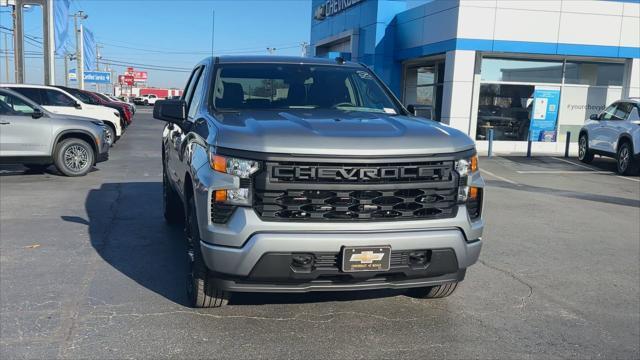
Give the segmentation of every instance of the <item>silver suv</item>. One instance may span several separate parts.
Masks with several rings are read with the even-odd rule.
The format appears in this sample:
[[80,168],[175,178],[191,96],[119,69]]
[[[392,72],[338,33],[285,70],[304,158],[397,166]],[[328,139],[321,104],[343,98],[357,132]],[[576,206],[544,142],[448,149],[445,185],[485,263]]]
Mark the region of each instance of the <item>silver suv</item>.
[[100,121],[76,116],[52,114],[25,97],[11,90],[4,88],[0,88],[0,163],[6,164],[15,163],[20,163],[33,170],[42,170],[54,163],[61,173],[67,176],[82,176],[88,173],[96,163],[107,160],[109,147],[106,141],[105,125]]
[[354,291],[385,288],[406,289],[413,297],[434,298],[451,295],[465,275],[467,268],[477,261],[482,244],[484,181],[480,175],[474,143],[466,134],[436,122],[412,116],[373,73],[361,64],[325,59],[274,57],[225,57],[205,59],[194,68],[181,99],[159,100],[154,107],[154,117],[167,122],[162,143],[164,209],[167,222],[186,222],[189,265],[188,293],[195,307],[216,307],[226,304],[232,292],[269,292]]
[[621,174],[626,175],[636,173],[640,170],[640,98],[631,98],[614,102],[599,114],[593,114],[581,129],[579,137],[579,150],[578,159],[586,163],[590,163],[596,155],[611,157],[617,160],[617,171]]

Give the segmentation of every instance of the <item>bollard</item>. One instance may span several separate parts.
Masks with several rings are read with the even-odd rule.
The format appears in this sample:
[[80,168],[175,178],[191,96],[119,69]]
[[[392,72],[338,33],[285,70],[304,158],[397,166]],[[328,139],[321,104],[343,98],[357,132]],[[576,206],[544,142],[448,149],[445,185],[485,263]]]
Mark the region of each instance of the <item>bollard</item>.
[[567,158],[569,157],[569,148],[570,144],[571,132],[567,130],[566,137],[565,152],[564,157]]
[[488,141],[489,139],[488,146],[488,157],[492,157],[492,148],[494,136],[494,131],[493,129],[489,129],[488,132]]
[[532,144],[531,135],[531,131],[529,131],[528,136],[527,153],[527,158],[531,158],[531,152]]

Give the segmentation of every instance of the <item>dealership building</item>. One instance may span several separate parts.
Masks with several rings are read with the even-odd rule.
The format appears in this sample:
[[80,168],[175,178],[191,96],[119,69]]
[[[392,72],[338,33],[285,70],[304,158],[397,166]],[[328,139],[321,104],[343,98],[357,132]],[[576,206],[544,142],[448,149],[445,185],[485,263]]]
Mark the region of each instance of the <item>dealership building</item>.
[[522,152],[526,150],[528,136],[534,141],[535,152],[559,153],[564,150],[565,134],[570,130],[572,142],[576,142],[579,129],[590,114],[596,113],[615,100],[626,97],[640,97],[640,0],[585,1],[471,0],[397,1],[367,0],[312,0],[311,52],[317,57],[340,57],[367,64],[385,81],[405,105],[416,105],[419,113],[463,131],[476,140],[480,151],[486,151],[488,135],[493,133],[495,150],[502,152]]

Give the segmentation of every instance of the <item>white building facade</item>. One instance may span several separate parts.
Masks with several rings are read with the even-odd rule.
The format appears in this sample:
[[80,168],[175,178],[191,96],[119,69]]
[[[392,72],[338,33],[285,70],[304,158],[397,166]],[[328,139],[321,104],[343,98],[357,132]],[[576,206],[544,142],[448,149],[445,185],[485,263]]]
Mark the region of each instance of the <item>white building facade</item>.
[[572,143],[577,140],[578,131],[590,114],[599,112],[608,104],[620,98],[640,96],[640,2],[636,0],[614,1],[559,0],[555,1],[499,0],[435,0],[410,8],[403,1],[349,0],[313,0],[311,47],[317,57],[338,55],[369,65],[392,89],[405,105],[414,104],[434,119],[466,132],[476,140],[480,151],[486,151],[488,137],[493,135],[495,152],[504,153],[521,153],[526,151],[527,139],[533,140],[536,153],[563,153],[567,131],[571,132]]

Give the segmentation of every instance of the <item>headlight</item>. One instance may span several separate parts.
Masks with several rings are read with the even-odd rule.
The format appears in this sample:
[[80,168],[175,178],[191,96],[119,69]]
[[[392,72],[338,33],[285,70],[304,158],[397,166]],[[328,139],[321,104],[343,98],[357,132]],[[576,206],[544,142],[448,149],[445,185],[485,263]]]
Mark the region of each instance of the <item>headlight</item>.
[[219,172],[230,174],[239,178],[240,187],[236,189],[220,190],[215,190],[214,198],[216,202],[222,202],[230,204],[248,206],[252,205],[252,191],[250,181],[246,181],[259,170],[260,163],[257,161],[223,156],[215,154],[214,150],[210,150],[209,155],[211,168]]
[[469,187],[469,176],[478,170],[478,159],[477,155],[474,155],[470,158],[457,160],[455,163],[455,169],[458,173],[460,177],[459,185],[458,198],[458,202],[462,203],[466,202],[469,195],[470,188]]

